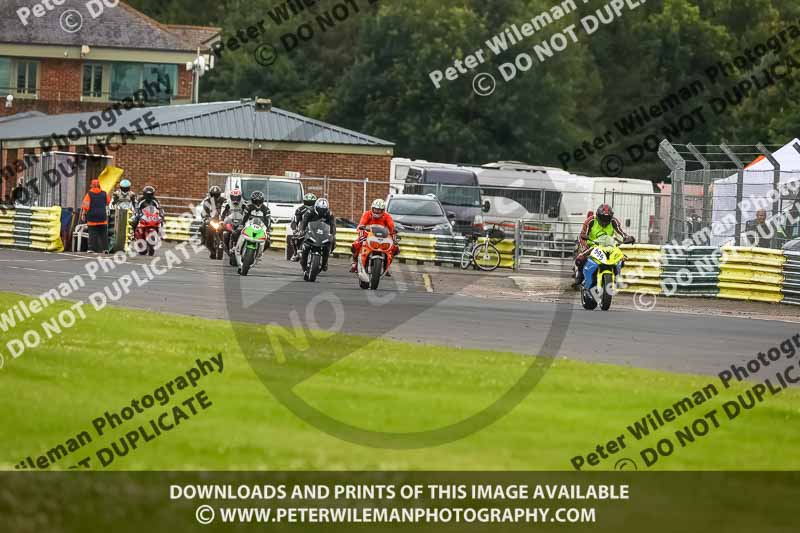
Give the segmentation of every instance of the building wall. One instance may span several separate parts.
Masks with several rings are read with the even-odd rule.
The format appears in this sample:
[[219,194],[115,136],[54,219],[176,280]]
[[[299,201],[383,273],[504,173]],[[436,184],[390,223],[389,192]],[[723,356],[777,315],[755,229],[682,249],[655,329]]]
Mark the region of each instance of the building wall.
[[[0,116],[9,115],[33,110],[48,114],[60,114],[101,110],[109,106],[113,102],[82,102],[82,74],[84,61],[80,60],[41,58],[39,62],[39,93],[37,99],[29,99],[21,97],[15,97],[13,107],[7,108],[0,102]],[[178,65],[178,93],[175,100],[191,100],[193,79],[191,72],[187,72],[184,65]]]
[[[340,154],[292,151],[256,150],[252,160],[248,149],[169,146],[159,146],[139,144],[129,144],[114,153],[114,164],[125,169],[125,176],[133,182],[135,190],[147,184],[154,184],[160,196],[200,199],[208,192],[208,172],[226,173],[234,171],[256,174],[284,175],[286,171],[299,172],[305,176],[359,180],[353,183],[328,180],[328,196],[332,208],[337,215],[351,217],[353,212],[361,212],[364,185],[360,182],[366,178],[372,181],[388,182],[391,156]],[[367,191],[369,201],[376,197],[384,197],[389,193],[387,184],[370,184]],[[311,187],[310,192],[321,194],[322,179],[307,179],[304,186]]]
[[[287,170],[318,178],[306,178],[303,186],[318,195],[322,195],[324,182],[321,178],[328,176],[327,187],[328,197],[335,215],[353,219],[362,213],[365,195],[363,179],[381,183],[369,183],[366,188],[367,206],[375,198],[385,198],[389,191],[387,183],[390,169],[391,155],[371,155],[337,154],[283,150],[256,150],[252,160],[249,149],[176,146],[139,144],[127,144],[110,154],[114,156],[113,164],[124,169],[126,178],[132,181],[135,191],[149,184],[155,186],[159,197],[202,199],[208,191],[208,172],[228,173],[234,171],[256,174],[284,175]],[[22,157],[23,150],[3,150],[3,167]],[[3,195],[9,192],[16,178],[3,179]],[[335,178],[357,180],[353,182],[338,182]],[[171,205],[182,203],[170,200]],[[69,151],[79,151],[72,146]],[[103,153],[95,148],[94,153]]]

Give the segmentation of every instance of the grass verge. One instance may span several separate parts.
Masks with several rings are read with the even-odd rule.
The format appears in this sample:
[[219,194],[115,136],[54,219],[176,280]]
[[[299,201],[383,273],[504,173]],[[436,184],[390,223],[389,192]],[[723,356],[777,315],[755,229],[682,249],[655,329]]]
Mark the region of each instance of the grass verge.
[[[785,390],[729,421],[720,406],[753,385],[747,383],[723,392],[639,442],[625,428],[655,409],[663,409],[711,383],[720,384],[714,376],[693,376],[563,360],[555,361],[536,389],[507,416],[482,431],[461,440],[434,448],[401,451],[375,449],[339,441],[300,420],[274,399],[254,373],[227,322],[115,308],[96,313],[89,306],[86,319],[13,359],[5,344],[56,316],[71,304],[61,301],[8,332],[0,333],[0,350],[6,361],[0,372],[0,426],[4,427],[0,467],[10,469],[28,456],[35,458],[86,429],[94,441],[58,461],[53,468],[67,468],[134,429],[202,389],[213,405],[122,457],[117,457],[108,469],[135,470],[407,470],[567,470],[573,456],[586,454],[624,433],[628,447],[602,461],[596,468],[612,470],[617,459],[631,457],[643,468],[639,451],[668,436],[677,446],[672,456],[661,458],[652,470],[799,469],[800,461],[794,451],[800,444],[800,390]],[[513,354],[376,340],[297,386],[298,393],[310,404],[336,418],[366,429],[401,432],[426,430],[450,424],[480,410],[513,385],[533,359]],[[169,405],[153,407],[100,438],[91,423],[107,411],[117,411],[187,371],[197,358],[206,359],[222,352],[225,370],[201,378],[196,387],[179,391]],[[715,408],[721,425],[682,448],[673,434]],[[0,310],[6,310],[25,296],[0,292]],[[355,338],[337,334],[329,339],[331,347],[354,342]],[[240,326],[253,329],[253,339],[264,338],[264,326]]]

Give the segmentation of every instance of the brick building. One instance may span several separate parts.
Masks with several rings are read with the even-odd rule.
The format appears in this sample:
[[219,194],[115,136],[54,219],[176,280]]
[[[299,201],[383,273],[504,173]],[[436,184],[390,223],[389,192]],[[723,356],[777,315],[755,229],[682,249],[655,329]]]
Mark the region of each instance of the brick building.
[[[6,192],[24,169],[18,166],[25,153],[42,153],[42,148],[73,152],[111,155],[114,165],[121,167],[137,189],[148,183],[154,185],[161,196],[184,198],[202,198],[207,191],[210,173],[236,172],[283,176],[287,172],[299,172],[311,191],[323,187],[335,211],[350,215],[361,210],[363,198],[385,197],[388,192],[387,184],[393,150],[393,143],[272,107],[260,111],[253,101],[243,101],[149,107],[56,115],[29,113],[0,119],[0,139],[4,185]],[[363,179],[382,182],[364,186]]]
[[[166,88],[158,97],[159,103],[187,103],[192,100],[195,78],[194,72],[186,70],[186,64],[195,60],[199,53],[209,60],[210,46],[219,38],[220,28],[171,25],[161,24],[121,2],[115,7],[107,7],[94,19],[88,10],[85,0],[68,0],[48,11],[28,0],[3,0],[4,17],[0,17],[0,95],[4,100],[10,95],[13,99],[10,106],[0,103],[0,115],[10,115],[32,110],[53,114],[101,109],[110,103],[129,97],[148,82],[159,82]],[[70,31],[70,25],[80,22],[79,31]]]
[[[369,185],[315,180],[310,177],[387,181],[394,144],[275,108],[265,112],[257,111],[253,102],[190,104],[198,79],[185,65],[202,56],[209,65],[211,46],[221,37],[219,28],[167,25],[157,22],[121,2],[93,19],[87,11],[85,0],[68,0],[37,18],[28,0],[10,0],[0,21],[0,97],[12,96],[11,104],[0,102],[0,159],[3,171],[1,198],[5,197],[24,171],[24,155],[52,151],[107,153],[138,189],[146,183],[155,185],[163,197],[199,198],[207,191],[210,172],[240,172],[278,176],[290,171],[305,175],[307,188],[326,193],[338,211],[361,209],[363,197],[386,196],[388,185]],[[68,9],[83,13],[80,31],[68,32],[71,19],[64,19]],[[133,107],[132,97],[139,100],[146,89],[146,107]]]

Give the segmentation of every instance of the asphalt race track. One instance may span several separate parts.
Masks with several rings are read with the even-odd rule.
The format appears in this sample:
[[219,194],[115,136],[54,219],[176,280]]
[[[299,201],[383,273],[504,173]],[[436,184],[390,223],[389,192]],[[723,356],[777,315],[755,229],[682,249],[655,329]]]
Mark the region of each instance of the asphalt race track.
[[[282,252],[271,252],[244,278],[224,261],[212,261],[202,252],[138,288],[134,286],[118,305],[209,318],[292,325],[289,310],[324,293],[341,302],[347,316],[342,332],[451,346],[510,351],[527,354],[539,354],[551,326],[567,329],[558,355],[582,360],[690,373],[715,374],[735,363],[742,363],[799,332],[798,323],[619,309],[589,312],[575,305],[570,309],[564,303],[555,322],[557,304],[477,298],[429,292],[423,279],[423,266],[393,265],[393,278],[383,280],[379,292],[362,291],[343,260],[332,259],[330,272],[322,273],[317,283],[303,282],[298,264],[285,262]],[[85,298],[152,260],[138,256],[91,281],[84,267],[93,257],[81,254],[50,254],[21,250],[0,250],[1,290],[37,296],[80,273],[88,285],[70,297],[76,300]],[[257,313],[246,312],[247,300],[260,301]],[[324,307],[318,308],[318,322],[325,324]],[[370,298],[380,299],[380,306],[370,304]]]

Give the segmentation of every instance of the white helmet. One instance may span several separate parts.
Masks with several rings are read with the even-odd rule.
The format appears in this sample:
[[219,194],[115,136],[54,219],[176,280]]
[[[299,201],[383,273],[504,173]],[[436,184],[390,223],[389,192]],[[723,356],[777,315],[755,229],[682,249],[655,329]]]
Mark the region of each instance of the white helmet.
[[327,199],[323,198],[320,198],[315,201],[314,208],[315,212],[320,216],[326,216],[329,212],[329,204]]
[[371,206],[371,210],[373,218],[377,218],[381,216],[384,212],[386,208],[386,204],[384,200],[379,198],[379,199],[374,200]]

